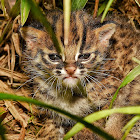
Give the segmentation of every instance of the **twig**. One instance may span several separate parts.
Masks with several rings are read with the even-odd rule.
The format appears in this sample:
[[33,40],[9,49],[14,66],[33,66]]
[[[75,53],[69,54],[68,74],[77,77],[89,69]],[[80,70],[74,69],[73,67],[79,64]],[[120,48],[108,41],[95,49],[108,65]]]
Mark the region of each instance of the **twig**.
[[55,0],[53,0],[53,4],[54,10],[56,7],[56,5]]
[[97,15],[98,7],[99,4],[99,0],[95,0],[95,5],[94,10],[93,17],[94,19]]
[[20,122],[20,123],[24,128],[27,127],[27,124],[23,118],[22,118],[17,110],[13,104],[12,101],[5,101],[5,104],[8,109],[17,121]]

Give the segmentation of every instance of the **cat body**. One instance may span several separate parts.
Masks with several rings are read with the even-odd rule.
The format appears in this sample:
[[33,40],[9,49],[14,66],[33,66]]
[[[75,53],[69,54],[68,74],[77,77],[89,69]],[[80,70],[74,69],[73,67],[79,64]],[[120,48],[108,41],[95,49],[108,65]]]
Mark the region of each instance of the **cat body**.
[[[126,20],[121,20],[118,18],[108,18],[102,24],[98,19],[94,20],[86,13],[82,11],[72,12],[71,17],[69,35],[68,45],[66,47],[64,44],[64,30],[63,26],[64,22],[63,15],[60,11],[53,11],[46,14],[47,19],[50,23],[55,33],[59,43],[64,50],[64,56],[63,56],[57,52],[49,35],[41,24],[37,23],[38,24],[33,23],[21,28],[20,31],[21,35],[26,42],[26,46],[23,58],[25,62],[25,67],[26,71],[31,77],[33,81],[34,89],[33,97],[47,103],[57,107],[65,110],[73,114],[78,116],[83,117],[97,110],[104,108],[108,108],[113,95],[126,75],[133,69],[136,64],[132,61],[132,57],[139,56],[140,51],[140,34],[136,33]],[[137,105],[140,100],[140,90],[137,86],[137,92],[135,100],[131,105],[131,99],[130,102],[126,103],[126,96],[125,101],[121,100],[124,96],[122,91],[116,102],[120,105],[115,106]],[[56,121],[60,123],[71,123],[71,120],[61,115],[55,114],[54,119],[56,116],[57,120]],[[133,91],[127,96],[130,97],[133,95]]]

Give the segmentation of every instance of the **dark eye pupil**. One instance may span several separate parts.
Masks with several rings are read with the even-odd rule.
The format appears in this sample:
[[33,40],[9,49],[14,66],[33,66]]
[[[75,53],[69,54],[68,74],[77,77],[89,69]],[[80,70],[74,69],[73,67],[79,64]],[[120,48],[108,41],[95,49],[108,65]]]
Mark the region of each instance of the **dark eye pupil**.
[[58,60],[62,59],[60,58],[62,57],[57,54],[49,54],[49,58],[54,61]]
[[88,53],[84,54],[79,55],[79,57],[77,58],[82,59],[88,59],[90,57],[90,53]]

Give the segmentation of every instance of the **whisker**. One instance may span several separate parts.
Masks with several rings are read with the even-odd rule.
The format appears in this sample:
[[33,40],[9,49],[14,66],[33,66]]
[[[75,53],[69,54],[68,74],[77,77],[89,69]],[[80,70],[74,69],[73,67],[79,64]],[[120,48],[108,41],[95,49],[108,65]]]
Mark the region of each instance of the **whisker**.
[[55,78],[52,83],[49,89],[50,90],[51,90],[54,83],[57,78],[53,77]]
[[81,85],[84,87],[86,87],[86,82],[84,78],[82,79],[80,78]]
[[99,88],[103,91],[102,87],[98,84],[99,83],[95,81],[91,76],[87,75],[86,76],[92,80]]
[[[85,87],[87,92],[86,82],[85,76],[81,81],[82,82],[83,82],[83,87]],[[82,85],[82,83],[80,84]]]
[[71,90],[72,96],[74,95],[73,88],[71,86]]
[[[96,94],[97,97],[98,95],[97,90],[93,87],[95,86],[91,87],[93,88]],[[91,83],[86,76],[85,78],[89,84],[90,83]]]
[[111,70],[106,70],[102,69],[100,70],[96,70],[97,72],[100,71],[113,71]]
[[106,85],[104,85],[98,80],[92,76],[88,75],[89,76],[93,79],[99,83],[106,89],[108,89],[104,86]]
[[93,73],[101,74],[105,76],[109,76],[112,77],[117,80],[121,82],[121,80],[116,77],[109,74],[104,73],[95,71],[87,71]]
[[[95,82],[96,81],[99,83],[107,90],[106,86],[104,85],[101,82],[95,78],[89,75],[88,76],[90,76],[89,78],[91,77],[91,79],[93,79],[93,82],[95,82],[95,83],[98,84]],[[103,92],[103,93],[107,97],[107,96],[102,89],[104,89],[100,85],[98,85]],[[112,97],[112,95],[109,93],[110,97]],[[95,81],[94,80],[95,80]]]
[[[95,87],[94,86],[92,87],[95,92],[97,100],[98,100],[98,105],[99,111],[101,107],[100,100],[98,93]],[[88,79],[88,78],[85,77],[88,82],[91,83]]]
[[[44,81],[43,85],[37,88],[37,90],[34,92],[33,99],[36,93],[38,92],[39,89],[41,88],[41,87],[45,85],[47,81],[48,81],[47,85],[54,77],[53,75]],[[49,80],[49,81],[48,81]]]
[[78,86],[77,84],[76,86],[79,91],[80,91],[80,92],[82,96],[82,92]]
[[65,91],[64,95],[66,95],[68,87],[68,84],[65,89]]
[[109,60],[117,60],[114,58],[103,58],[103,60],[106,60],[104,61]]
[[57,88],[59,92],[60,90],[60,85],[59,87],[60,83],[60,80],[58,78],[57,83]]
[[58,83],[58,90],[60,91],[62,88],[62,80],[58,79],[59,80]]
[[31,78],[25,82],[20,86],[16,89],[16,91],[20,89],[22,87],[27,83],[31,81],[35,78],[40,77],[40,75],[38,75],[34,76],[33,78]]
[[58,94],[57,90],[58,92],[58,86],[59,88],[58,82],[59,80],[57,78],[56,87],[56,97]]

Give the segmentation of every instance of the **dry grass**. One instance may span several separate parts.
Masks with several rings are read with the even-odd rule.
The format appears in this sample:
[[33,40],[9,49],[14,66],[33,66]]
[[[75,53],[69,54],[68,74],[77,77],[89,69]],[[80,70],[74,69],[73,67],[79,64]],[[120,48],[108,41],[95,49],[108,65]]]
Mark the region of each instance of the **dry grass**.
[[[7,25],[13,26],[8,31],[8,32],[4,37],[1,43],[0,44],[0,92],[4,92],[27,97],[31,94],[31,91],[27,89],[28,88],[21,85],[25,82],[29,79],[20,69],[22,53],[20,43],[20,38],[18,30],[19,30],[20,22],[20,16],[17,16],[13,21],[10,17],[6,16],[2,13],[0,15],[0,27],[0,36],[2,35]],[[42,123],[37,114],[39,114],[38,110],[34,106],[27,103],[11,101],[0,101],[0,112],[4,111],[4,112],[0,117],[3,121],[2,122],[3,125],[6,129],[6,138],[9,140],[19,140],[28,139],[32,140],[39,139],[48,139],[50,136],[51,131],[52,131],[52,137],[55,135],[55,131],[51,130],[55,129],[55,127],[52,122],[52,120],[45,120],[47,121]],[[21,88],[18,87],[22,86]]]

